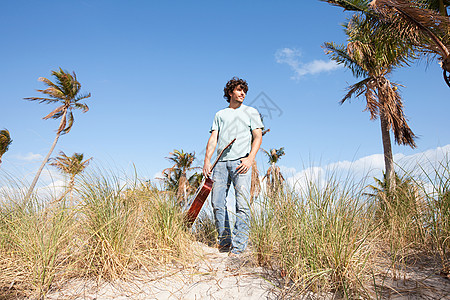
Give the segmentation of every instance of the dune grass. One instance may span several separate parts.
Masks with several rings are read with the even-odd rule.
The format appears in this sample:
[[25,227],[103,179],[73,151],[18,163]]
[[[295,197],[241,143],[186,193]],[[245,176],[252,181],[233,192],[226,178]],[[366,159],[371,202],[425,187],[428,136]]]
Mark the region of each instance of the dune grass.
[[[449,272],[450,263],[450,174],[449,161],[445,160],[431,170],[418,167],[419,173],[407,173],[397,181],[396,190],[388,192],[382,183],[371,188],[363,182],[355,182],[348,178],[342,180],[331,173],[325,180],[306,180],[302,186],[292,187],[285,184],[274,193],[261,196],[252,206],[250,247],[258,264],[274,271],[275,275],[289,288],[282,290],[286,297],[294,297],[305,293],[330,294],[349,299],[364,298],[370,299],[379,297],[377,289],[373,289],[376,262],[381,256],[389,258],[391,271],[400,270],[408,258],[417,253],[440,256],[443,272]],[[58,289],[69,278],[88,278],[100,280],[126,279],[143,272],[150,274],[168,265],[187,266],[193,263],[192,246],[194,241],[199,240],[211,246],[215,244],[216,235],[213,222],[205,215],[197,222],[193,232],[184,228],[181,208],[174,196],[134,177],[129,179],[117,172],[96,168],[77,180],[72,198],[36,194],[25,202],[22,183],[9,177],[0,178],[2,185],[7,187],[0,190],[0,293],[3,298],[42,298],[53,289]]]
[[35,194],[29,201],[24,202],[24,197],[19,193],[15,198],[9,197],[10,193],[3,194],[0,212],[0,292],[7,298],[23,297],[40,298],[68,278],[85,277],[108,280],[130,276],[142,270],[149,272],[166,263],[177,264],[188,264],[192,257],[189,255],[192,236],[183,226],[181,211],[171,194],[161,192],[151,185],[141,183],[134,179],[129,180],[109,171],[97,169],[78,180],[74,200],[69,203],[65,197],[59,201],[39,197]]
[[395,276],[405,265],[407,260],[412,256],[440,254],[443,273],[448,273],[450,257],[449,253],[450,239],[449,223],[450,193],[450,168],[447,160],[442,162],[430,172],[424,168],[413,178],[409,172],[397,180],[396,189],[390,192],[381,180],[378,188],[368,186],[362,182],[356,183],[348,178],[341,179],[331,172],[324,181],[307,179],[302,186],[295,188],[284,185],[277,194],[268,193],[260,198],[259,206],[254,207],[252,215],[251,240],[254,253],[259,264],[271,268],[291,286],[289,298],[310,291],[320,294],[327,293],[348,299],[361,298],[371,299],[380,297],[379,290],[373,286],[375,273],[379,273],[377,262],[382,256],[390,261],[389,271]]
[[355,293],[365,294],[363,282],[367,282],[368,266],[368,261],[376,249],[375,241],[379,233],[378,227],[368,220],[373,217],[373,209],[360,201],[361,194],[350,187],[341,188],[336,180],[330,178],[323,185],[318,182],[309,181],[301,191],[290,190],[286,185],[279,194],[271,197],[264,197],[259,210],[253,213],[251,239],[258,261],[262,264],[271,266],[278,271],[281,277],[285,277],[295,286],[295,290],[299,293],[307,291],[320,292],[328,291],[342,294],[352,298]]

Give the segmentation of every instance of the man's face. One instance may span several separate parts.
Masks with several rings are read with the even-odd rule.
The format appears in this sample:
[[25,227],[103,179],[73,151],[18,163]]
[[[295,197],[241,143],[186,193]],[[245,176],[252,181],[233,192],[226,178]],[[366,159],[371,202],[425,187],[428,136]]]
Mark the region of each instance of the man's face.
[[232,101],[236,101],[242,103],[244,100],[246,96],[246,94],[242,87],[241,86],[237,86],[233,91],[234,92],[230,93],[230,98],[231,96],[230,102]]

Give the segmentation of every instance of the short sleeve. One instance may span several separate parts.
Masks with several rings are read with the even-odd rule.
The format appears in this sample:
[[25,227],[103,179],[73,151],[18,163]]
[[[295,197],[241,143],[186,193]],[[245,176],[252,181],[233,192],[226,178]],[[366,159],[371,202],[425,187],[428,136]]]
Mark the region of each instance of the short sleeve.
[[251,131],[252,131],[259,128],[264,129],[264,126],[261,117],[259,113],[256,109],[253,108],[251,111],[250,118],[250,127]]
[[218,113],[216,113],[211,127],[209,132],[212,133],[212,131],[217,130],[218,132],[219,128],[219,118]]

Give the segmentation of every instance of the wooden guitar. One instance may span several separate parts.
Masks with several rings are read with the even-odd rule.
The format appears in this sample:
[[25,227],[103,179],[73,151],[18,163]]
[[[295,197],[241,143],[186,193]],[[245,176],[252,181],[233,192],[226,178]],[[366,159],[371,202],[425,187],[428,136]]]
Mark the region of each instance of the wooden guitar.
[[[185,215],[184,219],[186,226],[190,228],[196,219],[203,205],[211,191],[213,186],[213,180],[209,176],[205,177],[194,195],[194,199],[189,209]],[[211,168],[211,173],[214,168],[226,149],[227,149],[234,143],[236,139],[234,139],[220,152]]]

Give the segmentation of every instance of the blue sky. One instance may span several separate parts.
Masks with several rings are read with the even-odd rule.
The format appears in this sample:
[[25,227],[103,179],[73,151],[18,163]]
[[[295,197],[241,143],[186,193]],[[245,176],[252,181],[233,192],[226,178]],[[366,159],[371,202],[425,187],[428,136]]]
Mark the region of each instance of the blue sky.
[[[70,1],[18,1],[3,1],[0,5],[0,36],[2,40],[0,78],[2,85],[0,92],[0,128],[8,128],[14,141],[4,158],[1,170],[28,178],[33,175],[53,142],[58,121],[41,119],[55,107],[22,100],[26,97],[39,96],[35,90],[45,87],[37,79],[42,76],[51,79],[51,71],[60,67],[69,71],[75,71],[84,91],[93,94],[86,102],[91,109],[87,114],[75,111],[75,123],[71,133],[60,138],[53,157],[61,150],[69,155],[80,151],[98,163],[129,170],[134,163],[141,176],[150,178],[171,164],[165,159],[174,148],[196,153],[199,161],[203,160],[204,151],[215,112],[228,105],[222,97],[224,84],[233,76],[245,78],[250,85],[245,103],[258,108],[265,117],[264,123],[272,131],[264,137],[262,148],[266,149],[284,147],[286,154],[280,161],[284,168],[294,173],[312,165],[326,165],[344,161],[354,161],[382,153],[379,121],[370,121],[363,99],[355,99],[341,106],[337,103],[345,93],[345,88],[356,81],[349,71],[330,63],[321,46],[325,41],[346,42],[341,26],[346,17],[342,9],[317,1]],[[418,137],[416,149],[394,145],[394,153],[412,156],[450,144],[448,112],[450,108],[449,89],[445,84],[437,61],[423,60],[393,73],[390,80],[403,84],[402,93],[409,124]],[[266,167],[266,158],[260,153],[257,158],[262,170]]]

